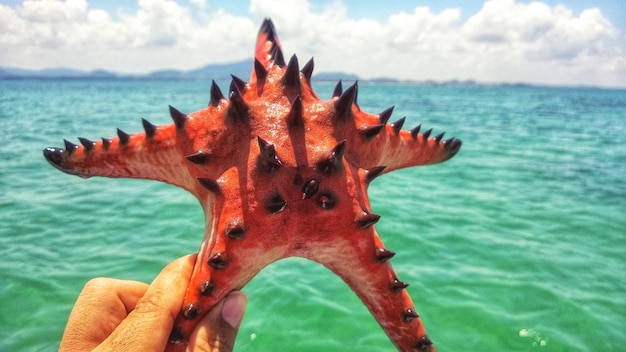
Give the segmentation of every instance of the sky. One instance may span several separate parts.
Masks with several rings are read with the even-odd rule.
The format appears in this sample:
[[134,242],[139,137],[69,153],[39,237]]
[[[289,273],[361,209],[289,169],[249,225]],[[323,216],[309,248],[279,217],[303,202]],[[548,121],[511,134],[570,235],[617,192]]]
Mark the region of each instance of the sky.
[[123,73],[145,73],[161,69],[192,70],[208,64],[227,63],[251,58],[258,29],[264,18],[269,17],[274,21],[286,58],[296,53],[302,64],[314,56],[316,72],[343,72],[356,74],[363,79],[384,77],[422,81],[471,80],[486,83],[524,83],[554,85],[582,85],[626,88],[626,1],[558,0],[489,0],[485,1],[429,0],[370,1],[366,0],[260,0],[238,1],[186,0],[90,0],[0,0],[0,66],[30,69],[67,67],[84,70],[103,69]]

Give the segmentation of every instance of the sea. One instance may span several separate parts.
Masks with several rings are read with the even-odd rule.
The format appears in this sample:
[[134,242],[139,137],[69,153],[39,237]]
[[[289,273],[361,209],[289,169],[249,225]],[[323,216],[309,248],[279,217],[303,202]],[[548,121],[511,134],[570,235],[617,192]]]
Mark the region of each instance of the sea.
[[[626,351],[626,89],[513,85],[384,83],[359,81],[358,102],[362,110],[375,114],[395,105],[392,121],[406,115],[405,129],[419,125],[464,141],[459,154],[445,163],[399,170],[377,178],[369,188],[373,211],[382,216],[376,227],[387,248],[398,253],[391,261],[401,280],[411,284],[407,289],[438,351]],[[209,102],[210,80],[93,79],[14,79],[0,82],[0,351],[56,351],[70,311],[83,285],[93,277],[109,277],[150,282],[169,261],[198,250],[204,229],[204,219],[198,201],[182,189],[152,181],[98,178],[83,179],[58,172],[43,159],[42,150],[49,146],[63,146],[63,138],[78,144],[77,136],[93,139],[115,136],[117,127],[129,133],[142,131],[140,117],[157,124],[169,124],[168,104],[188,113],[205,108]],[[394,346],[354,293],[324,266],[299,258],[289,258],[268,266],[244,288],[250,300],[234,349],[238,351],[393,351]],[[330,99],[335,82],[313,82],[320,98]],[[218,84],[226,91],[229,83],[221,80]]]

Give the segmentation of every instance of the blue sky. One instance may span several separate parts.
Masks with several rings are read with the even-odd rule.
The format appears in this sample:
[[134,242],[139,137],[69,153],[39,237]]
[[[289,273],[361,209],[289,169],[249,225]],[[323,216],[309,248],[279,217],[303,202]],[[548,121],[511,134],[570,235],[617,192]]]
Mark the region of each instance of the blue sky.
[[517,0],[462,1],[456,0],[427,1],[407,0],[392,1],[334,0],[264,0],[230,1],[189,0],[175,2],[168,0],[55,0],[32,1],[0,0],[0,66],[37,69],[52,67],[68,67],[86,70],[101,69],[123,72],[147,72],[165,68],[193,69],[212,63],[233,62],[251,57],[256,32],[264,17],[273,17],[286,54],[297,53],[303,62],[313,55],[316,61],[316,72],[339,71],[355,73],[364,78],[389,77],[422,80],[472,79],[484,82],[519,82],[566,85],[626,86],[626,1],[554,0],[523,1]]

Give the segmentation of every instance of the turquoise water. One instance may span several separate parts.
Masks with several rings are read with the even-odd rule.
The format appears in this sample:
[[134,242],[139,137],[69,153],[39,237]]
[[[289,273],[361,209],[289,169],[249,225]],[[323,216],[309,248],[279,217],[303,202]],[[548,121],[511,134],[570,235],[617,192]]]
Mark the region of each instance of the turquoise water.
[[[462,139],[464,146],[455,158],[441,165],[401,170],[376,179],[370,189],[373,211],[383,216],[376,226],[387,247],[398,254],[391,260],[402,280],[412,284],[408,289],[430,335],[441,351],[619,351],[626,345],[626,91],[583,88],[448,86],[422,86],[360,83],[359,100],[362,109],[375,113],[395,104],[394,119],[407,115],[407,129],[419,123]],[[141,131],[141,116],[157,124],[170,123],[166,105],[171,104],[183,111],[197,111],[208,104],[210,81],[61,80],[0,81],[0,274],[0,350],[49,351],[57,348],[67,316],[82,285],[90,278],[101,276],[150,281],[170,260],[197,250],[203,233],[203,216],[197,201],[181,189],[150,181],[95,178],[86,180],[60,173],[46,163],[40,151],[46,146],[62,146],[62,139],[82,136],[93,139],[115,135],[116,126],[128,132]],[[301,259],[288,259],[269,266],[245,288],[251,299],[235,349],[243,351],[371,351],[394,350],[385,334],[347,286],[323,267]],[[329,97],[334,84],[316,83],[316,88],[321,97]],[[219,82],[224,91],[228,82]]]

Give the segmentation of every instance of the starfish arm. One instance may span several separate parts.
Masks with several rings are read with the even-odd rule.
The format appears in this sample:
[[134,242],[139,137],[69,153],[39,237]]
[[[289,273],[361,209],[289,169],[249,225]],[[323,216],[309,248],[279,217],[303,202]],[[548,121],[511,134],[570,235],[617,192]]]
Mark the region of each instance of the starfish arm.
[[190,335],[204,315],[231,291],[240,289],[246,284],[267,265],[278,259],[271,253],[265,253],[260,255],[245,245],[244,239],[232,239],[225,234],[217,238],[203,241],[183,303],[181,310],[175,322],[166,351],[186,351]]
[[240,239],[235,240],[228,238],[223,238],[217,240],[212,250],[208,242],[204,242],[198,257],[183,303],[182,308],[175,322],[166,351],[172,352],[185,351],[192,332],[205,314],[227,295],[231,291],[241,289],[266,266],[284,256],[284,252],[277,250],[265,253],[260,253],[248,246]]
[[276,238],[272,230],[280,222],[280,218],[268,221],[264,216],[265,209],[244,207],[245,197],[241,190],[246,188],[244,173],[234,167],[221,174],[211,189],[198,197],[204,206],[206,219],[206,231],[183,303],[182,309],[175,322],[170,341],[166,350],[171,352],[186,351],[189,337],[196,326],[205,314],[231,291],[240,289],[266,266],[282,258],[289,256],[289,237]]
[[370,157],[363,160],[365,169],[381,165],[386,166],[385,172],[407,167],[431,164],[442,162],[451,158],[457,153],[461,146],[461,140],[454,138],[442,141],[441,137],[430,137],[424,133],[413,134],[409,131],[403,130],[396,132],[391,125],[386,125],[385,131],[372,139],[367,145],[365,149]]
[[[170,106],[170,110],[174,123],[157,127],[143,119],[145,132],[128,134],[118,129],[118,136],[113,138],[103,138],[99,141],[91,141],[84,138],[79,138],[81,145],[76,145],[66,140],[64,148],[51,147],[44,149],[43,153],[48,162],[58,169],[66,173],[86,178],[97,176],[117,178],[132,178],[156,180],[182,187],[200,198],[203,189],[198,182],[198,178],[211,177],[222,172],[228,165],[215,163],[215,158],[223,158],[232,146],[234,138],[224,125],[223,118],[227,104],[224,99],[217,99],[215,106],[187,115]],[[212,123],[212,128],[201,128],[206,123]]]
[[351,236],[344,233],[345,239],[335,239],[332,246],[321,246],[313,251],[309,252],[309,259],[319,262],[328,268],[343,279],[364,303],[399,350],[404,351],[435,351],[434,347],[428,338],[426,332],[409,296],[405,289],[409,285],[399,280],[388,260],[395,254],[384,248],[373,227],[367,230],[372,234],[368,236],[358,229]]
[[258,33],[255,48],[255,62],[251,74],[249,83],[253,85],[263,81],[268,71],[275,65],[281,67],[285,67],[285,60],[282,52],[282,48],[273,23],[270,19],[265,19]]
[[346,147],[346,159],[361,168],[366,169],[384,166],[384,173],[397,169],[413,166],[432,164],[442,162],[451,158],[458,152],[462,144],[460,140],[455,138],[443,140],[444,133],[431,137],[431,129],[420,133],[420,126],[409,131],[401,129],[406,118],[388,124],[393,107],[387,109],[377,115],[367,113],[361,110],[356,101],[358,93],[358,86],[356,82],[351,86],[341,93],[341,86],[338,84],[338,90],[331,100],[333,115],[330,119],[336,126],[334,134],[336,139],[350,141]]
[[94,142],[81,138],[81,145],[75,145],[66,141],[65,148],[44,148],[44,156],[53,166],[66,173],[85,177],[100,176],[116,178],[136,178],[156,180],[176,185],[190,190],[194,182],[187,169],[189,163],[184,157],[181,151],[180,142],[177,138],[176,127],[172,125],[158,127],[154,126],[154,131],[130,134],[119,131],[117,137]]
[[368,169],[379,166],[385,166],[385,173],[396,169],[442,162],[452,158],[459,150],[462,144],[460,140],[455,138],[443,139],[443,133],[431,138],[430,130],[420,133],[418,128],[411,130],[401,130],[403,119],[394,123],[382,123],[376,115],[366,114],[353,106],[353,112],[355,116],[355,129],[350,140],[357,141],[356,145],[352,146],[348,145],[347,152],[347,158],[351,160],[361,168]]

